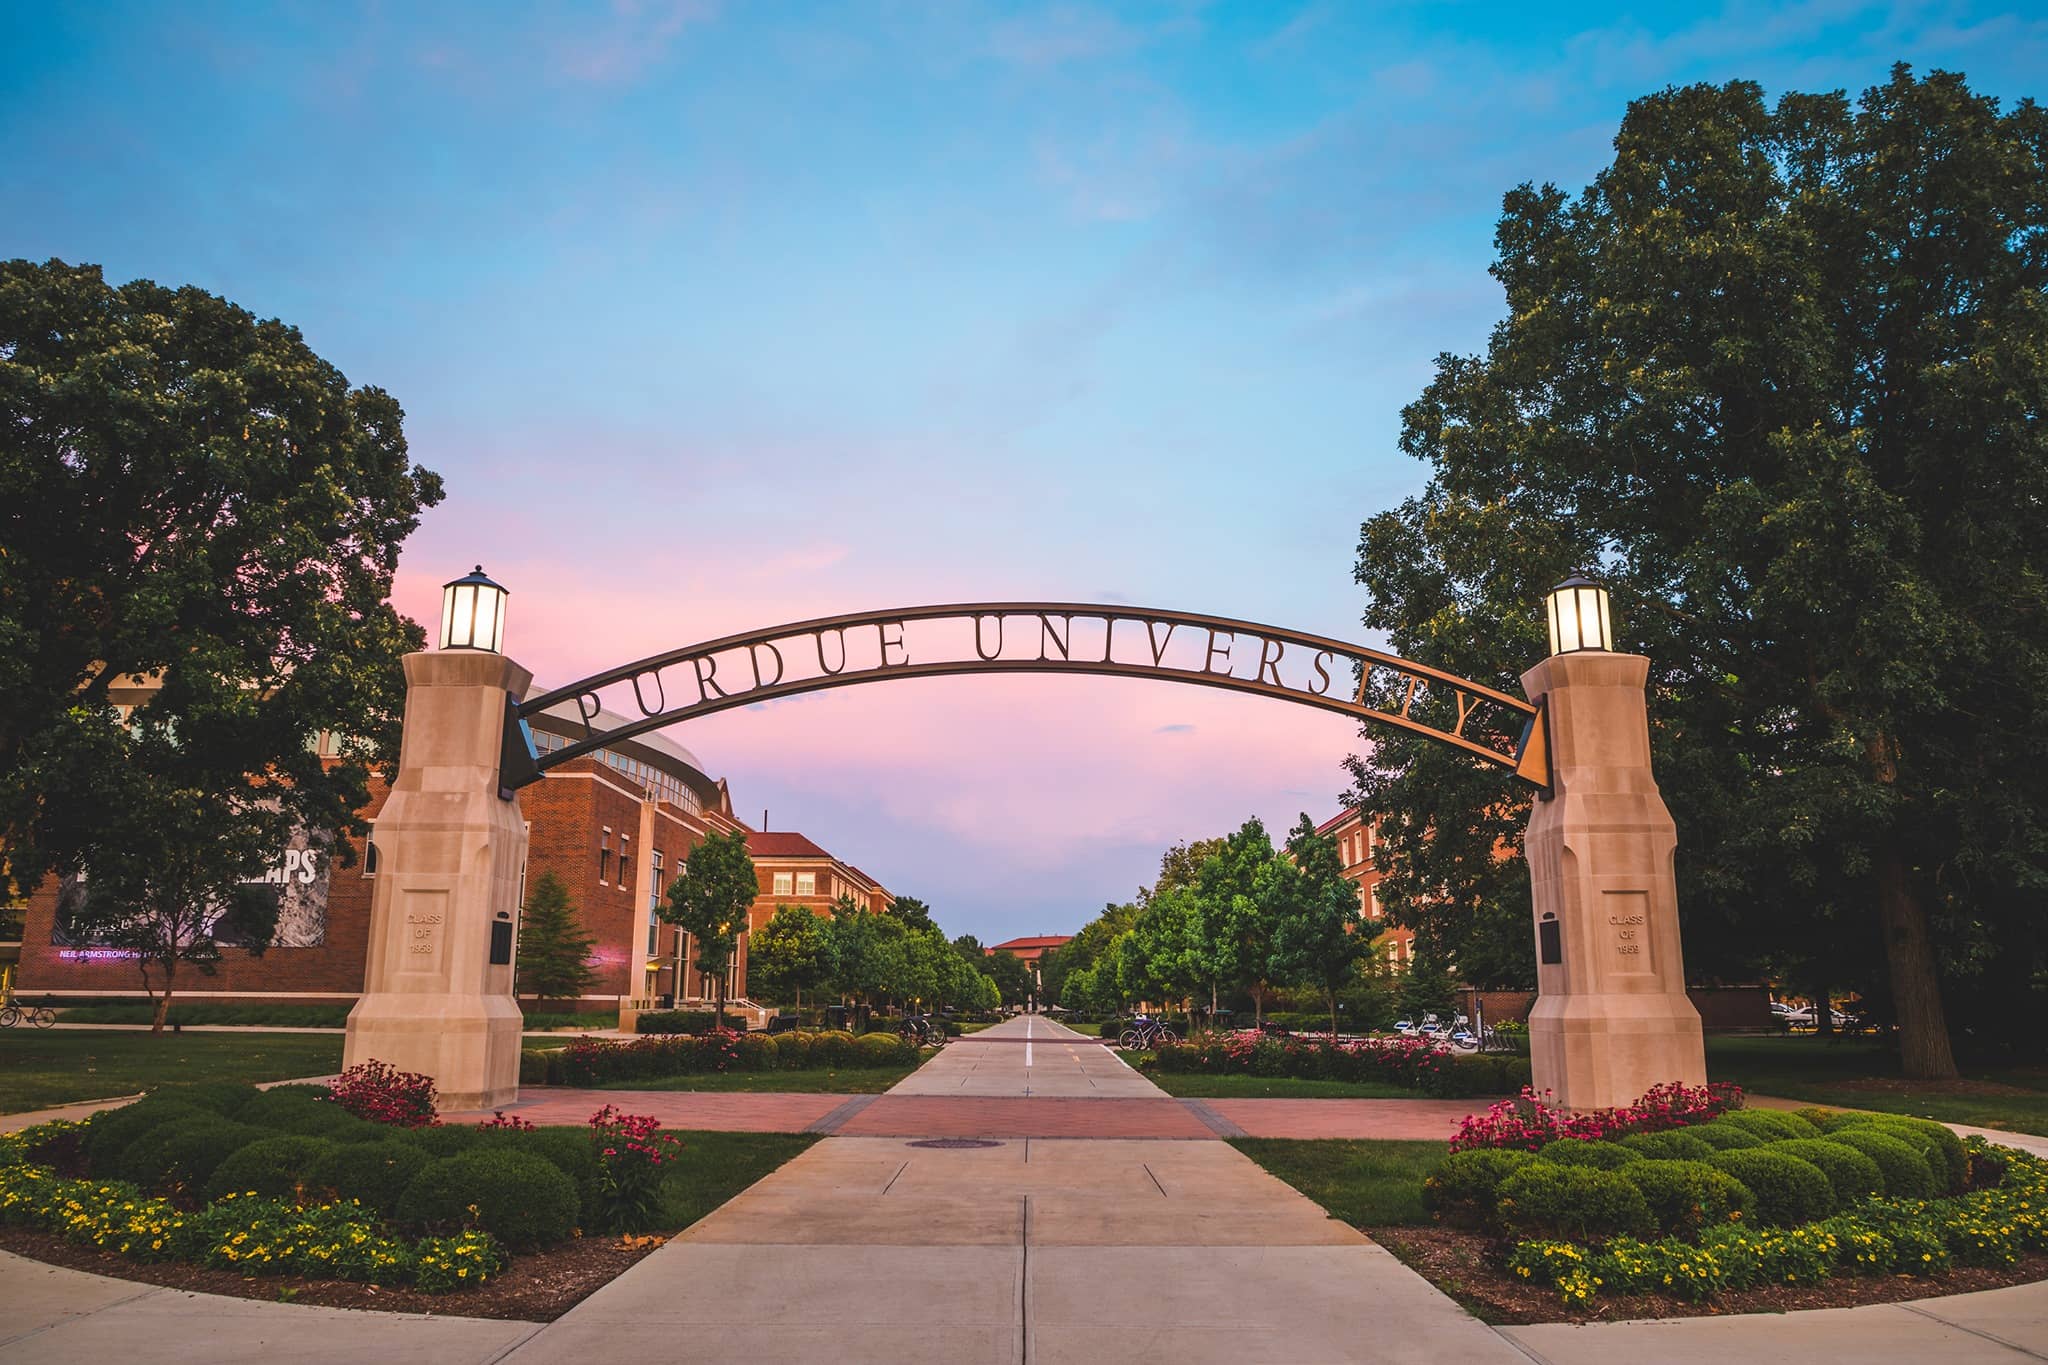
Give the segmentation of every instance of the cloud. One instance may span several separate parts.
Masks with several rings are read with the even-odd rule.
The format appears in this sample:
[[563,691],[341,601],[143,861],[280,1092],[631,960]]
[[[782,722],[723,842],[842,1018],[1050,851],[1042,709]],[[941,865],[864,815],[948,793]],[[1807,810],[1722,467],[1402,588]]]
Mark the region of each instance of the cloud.
[[1160,726],[1154,730],[1154,734],[1185,734],[1194,733],[1196,728],[1193,724],[1183,723],[1173,723]]
[[605,85],[630,84],[666,60],[673,43],[687,28],[711,21],[719,12],[715,0],[613,0],[610,19],[558,43],[555,54],[556,73],[578,81]]
[[986,54],[1001,62],[1018,67],[1041,69],[1059,67],[1069,63],[1099,60],[1133,51],[1147,40],[1142,32],[1099,10],[1071,5],[1057,5],[1045,10],[996,24],[987,37]]

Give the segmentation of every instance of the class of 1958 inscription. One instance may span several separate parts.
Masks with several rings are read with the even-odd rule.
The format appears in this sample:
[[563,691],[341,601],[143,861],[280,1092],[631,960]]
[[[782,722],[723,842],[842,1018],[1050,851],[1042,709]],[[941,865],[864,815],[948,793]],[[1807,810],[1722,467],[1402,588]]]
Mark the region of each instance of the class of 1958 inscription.
[[1648,939],[1648,894],[1644,891],[1612,891],[1603,893],[1607,927],[1615,960],[1613,970],[1620,973],[1648,973],[1653,970]]
[[397,969],[406,972],[431,972],[440,970],[442,946],[445,934],[446,893],[438,890],[414,890],[406,893],[403,899],[404,930]]

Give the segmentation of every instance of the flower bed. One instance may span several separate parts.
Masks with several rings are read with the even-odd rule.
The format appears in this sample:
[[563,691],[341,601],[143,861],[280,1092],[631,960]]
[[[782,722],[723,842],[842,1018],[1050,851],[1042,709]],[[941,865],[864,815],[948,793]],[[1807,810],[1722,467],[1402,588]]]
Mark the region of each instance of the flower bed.
[[[921,1056],[916,1044],[895,1034],[872,1033],[858,1036],[842,1032],[794,1032],[776,1035],[715,1030],[707,1033],[646,1036],[627,1042],[582,1037],[564,1049],[524,1055],[522,1079],[535,1083],[586,1086],[618,1081],[733,1071],[763,1071],[817,1068],[866,1069],[913,1066]],[[532,1079],[536,1068],[543,1073],[537,1082]]]
[[1156,1046],[1142,1064],[1159,1072],[1239,1075],[1394,1084],[1437,1097],[1451,1098],[1511,1093],[1528,1082],[1529,1064],[1526,1059],[1490,1054],[1464,1055],[1422,1038],[1344,1040],[1333,1043],[1326,1038],[1276,1037],[1252,1031],[1199,1034],[1183,1042]]
[[1699,1088],[1675,1083],[1657,1086],[1631,1105],[1609,1110],[1573,1111],[1555,1108],[1526,1085],[1518,1097],[1497,1102],[1483,1115],[1467,1116],[1450,1144],[1453,1152],[1478,1148],[1515,1148],[1532,1151],[1559,1139],[1603,1140],[1631,1134],[1658,1132],[1706,1122],[1742,1105],[1742,1090],[1731,1083],[1714,1083]]
[[39,1230],[138,1263],[183,1263],[255,1276],[294,1275],[440,1293],[478,1286],[506,1269],[509,1249],[525,1252],[565,1242],[581,1229],[638,1230],[655,1217],[661,1167],[682,1145],[654,1120],[604,1108],[586,1132],[542,1128],[502,1115],[475,1127],[443,1127],[436,1117],[430,1080],[375,1064],[351,1070],[330,1089],[209,1084],[169,1087],[81,1124],[51,1124],[0,1139],[0,1226]]

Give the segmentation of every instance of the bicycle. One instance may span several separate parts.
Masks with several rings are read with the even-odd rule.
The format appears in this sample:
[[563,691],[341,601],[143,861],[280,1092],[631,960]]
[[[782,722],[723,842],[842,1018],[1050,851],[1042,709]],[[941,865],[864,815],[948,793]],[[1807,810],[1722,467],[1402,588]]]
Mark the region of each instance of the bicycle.
[[899,1033],[904,1037],[922,1046],[943,1046],[947,1039],[947,1031],[942,1023],[928,1015],[906,1016],[899,1027]]
[[56,1021],[55,1011],[46,1006],[23,1006],[10,1002],[0,1008],[0,1027],[11,1028],[25,1021],[39,1028],[50,1028]]
[[1118,1047],[1128,1050],[1150,1049],[1162,1044],[1171,1044],[1179,1042],[1179,1036],[1170,1028],[1157,1020],[1138,1020],[1118,1035]]

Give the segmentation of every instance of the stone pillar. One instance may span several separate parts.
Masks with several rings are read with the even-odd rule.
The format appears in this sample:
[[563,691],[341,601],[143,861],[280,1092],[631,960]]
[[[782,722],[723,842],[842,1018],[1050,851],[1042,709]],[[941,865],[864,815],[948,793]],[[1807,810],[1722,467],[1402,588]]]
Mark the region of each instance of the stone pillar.
[[1550,657],[1522,676],[1526,695],[1546,708],[1553,781],[1552,799],[1535,801],[1524,845],[1531,870],[1538,963],[1538,998],[1529,1019],[1534,1088],[1564,1107],[1589,1110],[1627,1104],[1658,1083],[1705,1084],[1702,1023],[1686,992],[1674,876],[1675,827],[1651,772],[1645,693],[1649,661],[1641,656],[1589,651]]
[[444,1111],[485,1110],[516,1100],[522,1017],[513,993],[513,966],[490,963],[492,924],[516,924],[518,881],[527,841],[518,802],[499,797],[498,774],[507,696],[523,697],[531,674],[509,659],[488,651],[454,650],[412,653],[403,660],[408,685],[399,770],[373,832],[378,852],[363,995],[348,1017],[344,1065],[373,1060],[434,1077]]

